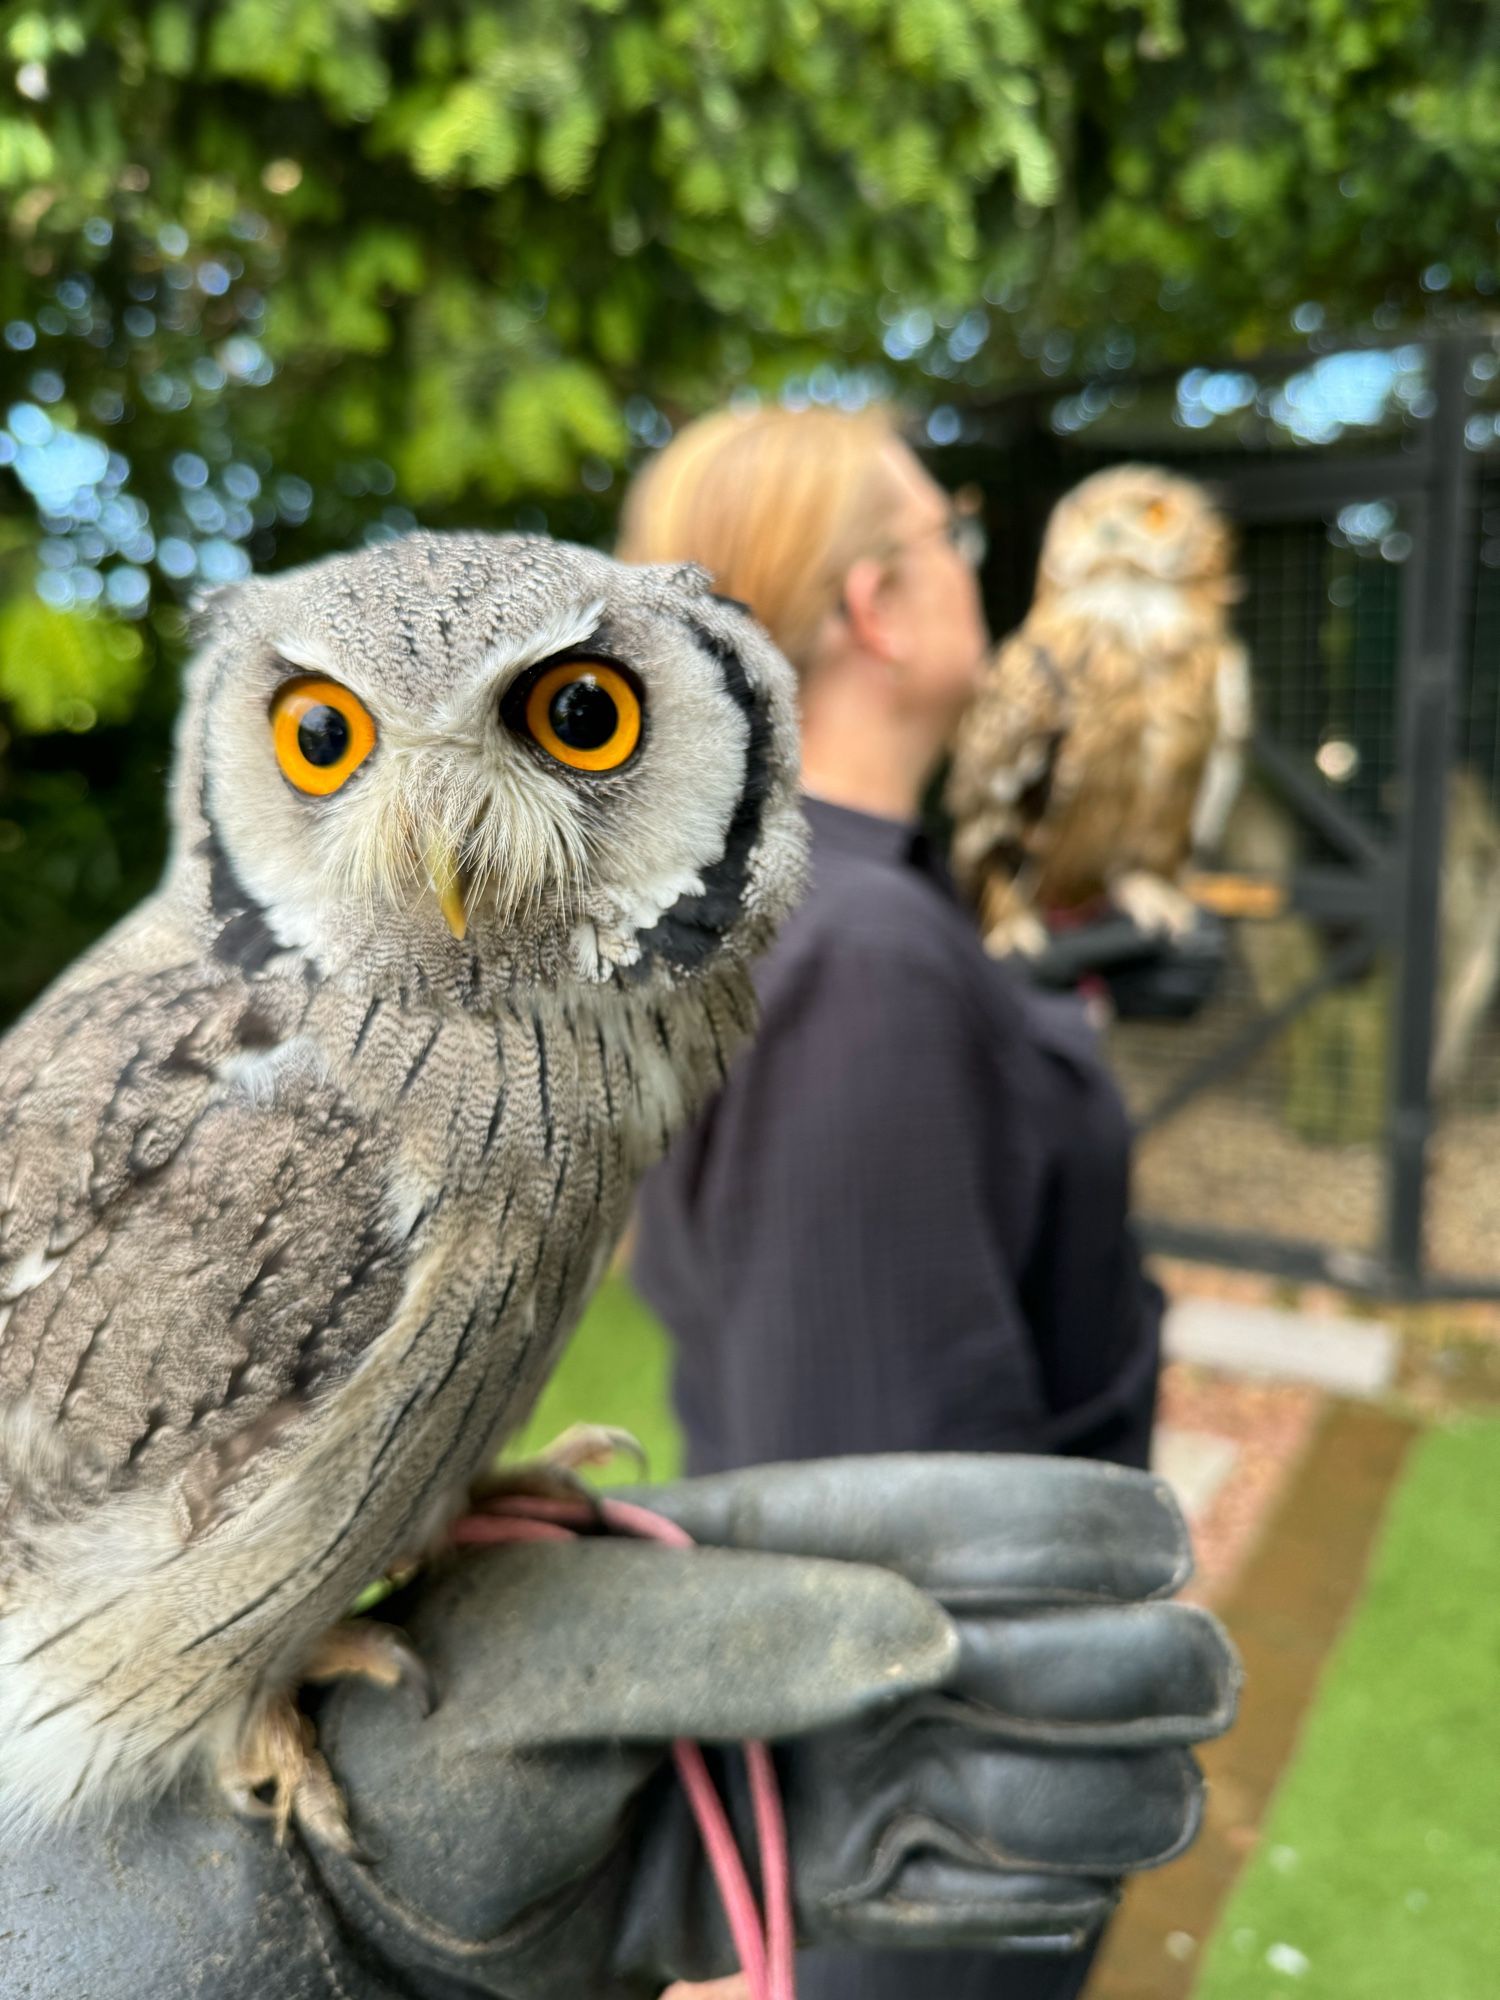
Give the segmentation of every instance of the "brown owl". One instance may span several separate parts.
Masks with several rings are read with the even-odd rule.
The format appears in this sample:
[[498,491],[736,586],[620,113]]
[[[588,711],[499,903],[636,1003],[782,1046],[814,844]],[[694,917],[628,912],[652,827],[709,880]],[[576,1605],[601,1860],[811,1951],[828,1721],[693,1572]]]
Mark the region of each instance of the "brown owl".
[[1234,798],[1249,719],[1248,660],[1229,627],[1226,608],[1240,595],[1227,524],[1197,485],[1156,468],[1126,465],[1089,477],[1059,502],[1047,526],[1033,604],[1021,629],[1004,641],[959,735],[948,790],[957,878],[978,907],[991,951],[1035,950],[1046,937],[1040,912],[1076,908],[1104,895],[1146,929],[1177,931],[1191,921],[1192,907],[1178,881],[1191,853],[1215,844]]

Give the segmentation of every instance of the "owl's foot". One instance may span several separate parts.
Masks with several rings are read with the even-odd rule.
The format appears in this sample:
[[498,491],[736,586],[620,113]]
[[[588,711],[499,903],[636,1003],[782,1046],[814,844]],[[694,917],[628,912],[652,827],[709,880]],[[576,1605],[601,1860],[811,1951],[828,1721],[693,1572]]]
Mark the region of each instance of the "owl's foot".
[[1144,870],[1135,870],[1122,875],[1111,884],[1111,899],[1138,928],[1145,932],[1177,937],[1192,929],[1197,921],[1196,906],[1182,890],[1164,877]]
[[1013,906],[985,929],[983,941],[985,950],[990,956],[1000,958],[1017,954],[1033,958],[1044,950],[1049,940],[1047,928],[1034,912],[1022,906]]
[[[644,1450],[633,1434],[619,1427],[581,1423],[569,1427],[537,1456],[500,1466],[479,1478],[470,1486],[468,1511],[452,1523],[447,1534],[451,1546],[459,1547],[496,1538],[485,1525],[487,1518],[497,1511],[495,1503],[518,1497],[565,1503],[574,1510],[581,1501],[592,1513],[596,1504],[593,1492],[578,1475],[585,1468],[601,1466],[621,1453],[632,1457],[642,1475],[647,1470]],[[554,1531],[542,1530],[543,1538]]]
[[[357,1856],[343,1796],[317,1746],[313,1724],[288,1694],[270,1702],[250,1725],[230,1758],[220,1768],[220,1782],[237,1811],[272,1820],[279,1843],[293,1817],[304,1834],[344,1855]],[[363,1619],[340,1621],[317,1640],[302,1678],[319,1685],[343,1678],[363,1678],[388,1691],[403,1686],[416,1692],[424,1717],[435,1705],[429,1672],[401,1633],[391,1626]]]
[[220,1765],[219,1780],[231,1804],[244,1815],[271,1819],[278,1843],[284,1841],[287,1827],[294,1814],[301,1831],[347,1857],[359,1855],[349,1825],[344,1798],[315,1742],[313,1726],[289,1694],[274,1698],[255,1717],[228,1758]]
[[1028,900],[1025,891],[1013,876],[996,872],[984,881],[978,897],[979,926],[987,954],[997,958],[1018,954],[1031,957],[1041,952],[1048,943],[1048,931]]

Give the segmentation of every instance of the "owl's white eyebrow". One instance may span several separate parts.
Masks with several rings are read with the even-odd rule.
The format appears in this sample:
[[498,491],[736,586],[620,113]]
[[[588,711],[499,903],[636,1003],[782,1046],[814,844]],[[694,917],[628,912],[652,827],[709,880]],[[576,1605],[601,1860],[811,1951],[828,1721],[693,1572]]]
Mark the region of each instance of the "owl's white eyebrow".
[[542,625],[523,635],[508,636],[490,648],[481,661],[475,679],[490,688],[501,675],[510,675],[552,655],[580,645],[594,633],[604,608],[602,598],[587,603],[561,608]]
[[339,677],[341,670],[333,654],[317,644],[306,639],[284,636],[271,640],[272,647],[278,658],[289,665],[335,678]]

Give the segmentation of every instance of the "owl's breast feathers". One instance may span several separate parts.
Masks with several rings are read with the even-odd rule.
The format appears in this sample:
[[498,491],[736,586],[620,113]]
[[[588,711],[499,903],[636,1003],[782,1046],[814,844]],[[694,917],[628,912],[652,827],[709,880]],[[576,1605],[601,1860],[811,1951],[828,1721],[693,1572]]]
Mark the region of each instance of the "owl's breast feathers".
[[1159,615],[1146,631],[1143,614],[1107,616],[1108,602],[1070,597],[1039,601],[1020,630],[1000,645],[991,672],[960,733],[947,797],[956,822],[955,862],[971,891],[992,868],[1014,877],[1032,863],[1039,900],[1067,906],[1101,892],[1114,872],[1140,859],[1174,868],[1185,855],[1197,792],[1219,729],[1216,675],[1228,640],[1221,612],[1206,615],[1178,600],[1171,620]]
[[[488,1342],[509,1305],[516,1330],[546,1337],[575,1309],[622,1222],[629,1181],[686,1108],[668,1100],[683,1050],[663,1051],[678,1024],[665,1017],[636,1050],[589,1019],[511,1009],[499,1023],[399,1008],[291,976],[250,975],[195,959],[161,965],[159,941],[132,951],[129,925],[55,988],[0,1048],[0,1419],[0,1505],[15,1523],[31,1503],[65,1514],[124,1486],[180,1486],[186,1533],[232,1509],[258,1458],[279,1454],[309,1429],[401,1315],[430,1346],[436,1376]],[[491,1401],[535,1387],[519,1347],[490,1382]],[[64,1491],[21,1493],[22,1467],[66,1467]],[[418,1353],[400,1401],[419,1420],[424,1407]],[[63,1451],[19,1450],[41,1427]],[[495,1422],[491,1409],[468,1446],[478,1453]]]

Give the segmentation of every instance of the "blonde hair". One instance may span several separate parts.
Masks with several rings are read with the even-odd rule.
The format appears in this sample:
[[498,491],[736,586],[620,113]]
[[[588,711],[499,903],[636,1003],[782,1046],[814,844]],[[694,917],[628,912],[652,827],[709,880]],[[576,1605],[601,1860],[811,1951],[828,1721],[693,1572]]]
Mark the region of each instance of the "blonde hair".
[[806,670],[823,621],[838,602],[842,581],[853,562],[879,551],[898,495],[884,456],[900,438],[891,412],[877,406],[855,413],[816,408],[795,411],[773,406],[711,415],[688,425],[637,477],[625,501],[616,555],[628,563],[697,561],[712,574],[717,590],[746,602],[799,672]]

